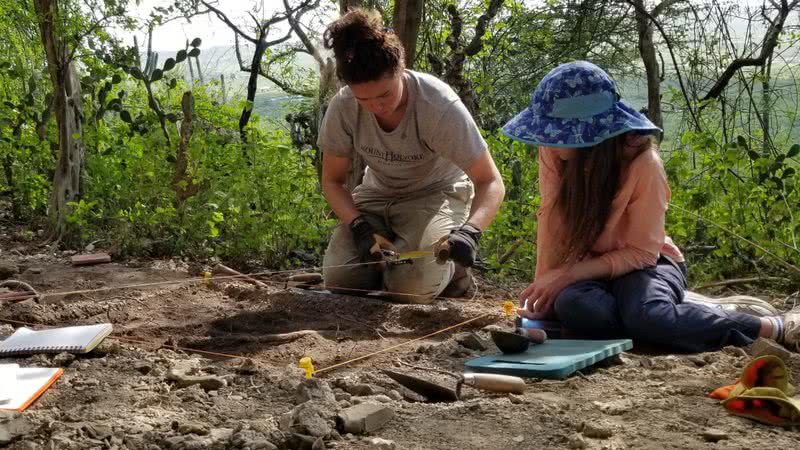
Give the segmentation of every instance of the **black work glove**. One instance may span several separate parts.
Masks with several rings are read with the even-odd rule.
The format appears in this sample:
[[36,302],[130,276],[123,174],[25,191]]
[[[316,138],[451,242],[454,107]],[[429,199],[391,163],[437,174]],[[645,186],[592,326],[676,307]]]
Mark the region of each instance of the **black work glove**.
[[471,224],[467,223],[456,230],[452,230],[449,235],[447,241],[449,245],[449,258],[464,267],[470,267],[474,265],[478,247],[478,243],[482,234],[481,230]]
[[349,225],[358,254],[361,262],[378,261],[382,258],[381,251],[383,249],[394,251],[395,248],[386,236],[384,236],[369,223],[364,215],[359,215]]

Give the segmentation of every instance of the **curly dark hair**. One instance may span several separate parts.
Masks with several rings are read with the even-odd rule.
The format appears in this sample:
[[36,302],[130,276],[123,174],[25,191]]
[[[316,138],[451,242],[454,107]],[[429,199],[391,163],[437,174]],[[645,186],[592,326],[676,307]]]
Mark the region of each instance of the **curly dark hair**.
[[392,32],[385,29],[381,14],[375,10],[368,10],[356,8],[350,11],[329,25],[324,33],[323,40],[325,48],[332,49],[336,60],[337,74],[340,80],[348,84],[355,84],[377,80],[397,73],[405,68],[404,58],[405,54],[402,44],[397,36]]

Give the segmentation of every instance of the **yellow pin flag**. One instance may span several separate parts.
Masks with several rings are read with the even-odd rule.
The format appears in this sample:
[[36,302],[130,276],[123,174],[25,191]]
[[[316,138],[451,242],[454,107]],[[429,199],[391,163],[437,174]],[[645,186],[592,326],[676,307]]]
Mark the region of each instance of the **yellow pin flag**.
[[211,273],[207,271],[203,272],[202,271],[202,276],[204,284],[211,289],[212,285],[211,278]]
[[503,310],[507,318],[511,318],[514,314],[515,306],[514,302],[510,300],[507,300],[503,302]]
[[312,378],[313,374],[315,371],[312,361],[311,357],[304,357],[300,359],[298,366],[305,371],[305,378],[308,379]]

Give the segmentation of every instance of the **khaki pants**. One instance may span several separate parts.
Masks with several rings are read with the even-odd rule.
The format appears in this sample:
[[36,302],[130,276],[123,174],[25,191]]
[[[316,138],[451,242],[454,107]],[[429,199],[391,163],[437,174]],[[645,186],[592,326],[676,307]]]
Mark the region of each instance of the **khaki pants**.
[[[327,289],[357,295],[365,291],[384,290],[392,300],[405,303],[429,303],[444,290],[453,278],[455,268],[452,260],[439,265],[433,256],[414,259],[412,263],[390,266],[381,271],[377,265],[358,265],[360,261],[348,224],[339,224],[334,231],[323,259],[325,285]],[[473,193],[473,187],[470,181],[462,181],[453,185],[451,189],[409,198],[389,198],[356,188],[353,197],[357,208],[377,230],[388,230],[398,252],[431,251],[434,243],[467,220]]]

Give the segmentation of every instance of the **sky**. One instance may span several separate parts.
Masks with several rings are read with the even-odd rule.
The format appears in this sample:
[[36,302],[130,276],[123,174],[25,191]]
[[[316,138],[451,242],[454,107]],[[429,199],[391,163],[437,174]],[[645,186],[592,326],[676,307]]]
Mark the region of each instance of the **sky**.
[[[188,40],[200,37],[203,41],[202,47],[207,48],[219,46],[232,46],[234,42],[233,32],[212,14],[194,18],[190,24],[183,20],[177,20],[158,27],[154,32],[153,49],[157,51],[174,51]],[[215,5],[240,27],[245,30],[251,30],[252,19],[247,15],[248,11],[254,12],[255,17],[262,18],[271,17],[275,12],[283,10],[283,0],[219,0]],[[130,3],[130,14],[143,19],[147,18],[155,6],[169,6],[175,0],[140,0],[137,7],[135,0]],[[764,0],[740,0],[739,4],[751,6],[761,5]],[[132,45],[133,36],[127,32],[117,34],[126,42]],[[139,42],[144,42],[145,33],[140,31]],[[334,4],[333,0],[323,0],[323,4]],[[337,13],[333,8],[331,15]],[[529,0],[535,3],[539,0]]]
[[[185,43],[186,39],[191,40],[198,36],[203,40],[202,48],[208,48],[218,46],[232,46],[234,42],[234,33],[213,14],[193,18],[190,24],[183,20],[177,20],[161,26],[154,30],[153,41],[153,50],[158,51],[173,51]],[[246,32],[251,30],[253,21],[246,12],[250,11],[258,18],[268,18],[278,11],[283,11],[283,0],[220,0],[215,6],[227,15],[238,26]],[[131,1],[130,12],[135,17],[146,19],[155,6],[167,7],[175,0],[141,0],[137,7],[135,1]],[[119,34],[127,43],[132,44],[133,37],[127,33]],[[140,32],[139,42],[144,42],[145,32]],[[296,4],[296,0],[292,0],[292,4]],[[277,31],[273,36],[278,36]]]

